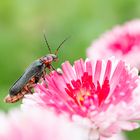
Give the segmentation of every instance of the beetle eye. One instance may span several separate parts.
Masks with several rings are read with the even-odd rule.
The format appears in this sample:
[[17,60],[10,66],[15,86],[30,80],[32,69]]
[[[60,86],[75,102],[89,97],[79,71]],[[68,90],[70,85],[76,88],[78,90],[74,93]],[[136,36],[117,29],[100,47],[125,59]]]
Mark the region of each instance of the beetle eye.
[[58,57],[56,55],[52,54],[53,61],[57,61]]
[[57,56],[53,56],[53,59],[57,59]]

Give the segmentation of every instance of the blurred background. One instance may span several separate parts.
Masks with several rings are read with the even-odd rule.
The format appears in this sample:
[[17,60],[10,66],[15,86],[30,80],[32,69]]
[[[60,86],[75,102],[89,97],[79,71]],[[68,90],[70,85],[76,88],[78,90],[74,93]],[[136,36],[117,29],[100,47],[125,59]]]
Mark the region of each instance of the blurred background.
[[[72,63],[77,59],[86,57],[86,49],[91,43],[95,39],[102,33],[109,29],[111,29],[114,25],[123,23],[129,20],[140,17],[140,0],[115,0],[117,1],[109,0],[104,1],[100,0],[90,0],[86,1],[78,0],[58,0],[60,1],[52,0],[17,0],[11,1],[7,0],[1,1],[0,2],[0,109],[6,111],[13,107],[18,106],[19,103],[13,104],[4,104],[3,99],[8,93],[9,88],[18,77],[22,75],[26,67],[36,59],[48,53],[43,36],[43,31],[46,31],[47,38],[50,45],[53,50],[55,50],[63,39],[69,35],[71,35],[71,37],[64,45],[59,52],[59,62],[53,65],[56,67],[59,67],[63,61],[68,60]],[[139,140],[140,134],[140,129],[132,132],[127,133],[129,140]]]

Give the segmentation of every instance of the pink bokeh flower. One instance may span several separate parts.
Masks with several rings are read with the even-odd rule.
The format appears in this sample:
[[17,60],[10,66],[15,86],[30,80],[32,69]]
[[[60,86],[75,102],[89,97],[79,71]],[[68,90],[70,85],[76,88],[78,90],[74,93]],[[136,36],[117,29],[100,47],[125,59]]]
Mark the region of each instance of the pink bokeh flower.
[[50,112],[45,110],[39,110],[35,109],[37,110],[28,110],[24,112],[23,112],[19,110],[13,110],[8,114],[0,113],[0,140],[87,140],[87,136],[86,132],[65,118],[61,116],[61,117],[56,116],[56,114]]
[[115,27],[110,31],[108,31],[102,35],[96,40],[92,43],[91,47],[88,48],[87,52],[87,56],[90,58],[96,59],[107,58],[111,56],[115,56],[116,57],[124,60],[132,66],[134,66],[140,69],[140,62],[139,58],[140,50],[140,20],[135,20],[128,22],[121,26],[119,25]]
[[23,101],[22,107],[27,109],[31,108],[41,108],[50,109],[55,111],[59,114],[62,114],[69,117],[70,119],[89,131],[89,139],[99,139],[99,137],[110,137],[114,134],[118,133],[122,130],[131,130],[135,129],[139,127],[139,124],[135,121],[140,119],[140,79],[138,76],[138,71],[136,68],[132,68],[124,62],[120,60],[116,60],[112,58],[106,61],[102,60],[93,61],[89,60],[83,61],[82,59],[75,61],[73,66],[67,61],[62,64],[62,68],[63,74],[61,75],[54,71],[50,75],[46,75],[46,80],[49,86],[46,88],[45,82],[40,83],[39,82],[35,88],[35,93],[32,95],[27,95]]

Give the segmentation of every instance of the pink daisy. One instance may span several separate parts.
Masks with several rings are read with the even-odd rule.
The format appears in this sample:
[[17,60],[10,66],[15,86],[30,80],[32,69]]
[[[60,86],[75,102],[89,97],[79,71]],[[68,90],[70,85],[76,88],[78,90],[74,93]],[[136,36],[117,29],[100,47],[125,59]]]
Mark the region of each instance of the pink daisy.
[[126,61],[133,66],[135,66],[140,69],[140,62],[139,58],[140,50],[140,20],[133,20],[121,26],[119,26],[119,25],[113,28],[112,30],[105,33],[98,39],[92,42],[91,48],[90,46],[87,51],[87,56],[90,58],[96,59],[107,58],[111,56],[115,56]]
[[51,109],[55,111],[59,114],[62,114],[69,117],[73,122],[77,123],[89,131],[89,139],[99,139],[99,137],[111,137],[113,134],[118,133],[122,130],[132,130],[139,127],[139,124],[135,121],[140,119],[140,79],[138,76],[138,70],[129,66],[122,61],[115,60],[113,57],[109,60],[105,61],[101,60],[93,61],[89,60],[83,61],[82,59],[75,61],[73,66],[67,61],[62,64],[62,68],[63,74],[61,75],[54,71],[50,75],[46,75],[46,80],[48,84],[47,89],[44,82],[38,84],[35,88],[35,93],[32,95],[27,95],[23,102],[22,108],[40,108]]
[[8,114],[0,113],[0,140],[87,140],[87,135],[84,130],[83,130],[74,124],[70,122],[65,118],[61,116],[61,117],[56,116],[56,114],[50,112],[45,110],[33,110],[22,112],[18,110],[13,110]]

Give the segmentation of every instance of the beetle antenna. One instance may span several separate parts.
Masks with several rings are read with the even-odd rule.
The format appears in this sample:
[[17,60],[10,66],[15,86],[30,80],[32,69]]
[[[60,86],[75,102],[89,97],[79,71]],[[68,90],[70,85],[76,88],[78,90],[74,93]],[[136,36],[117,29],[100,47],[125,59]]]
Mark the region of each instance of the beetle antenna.
[[65,38],[60,44],[56,50],[54,54],[57,55],[58,51],[60,48],[64,43],[65,42],[71,37],[69,36]]
[[50,53],[52,53],[51,50],[51,49],[48,43],[45,33],[44,32],[44,36],[45,42],[48,48]]

